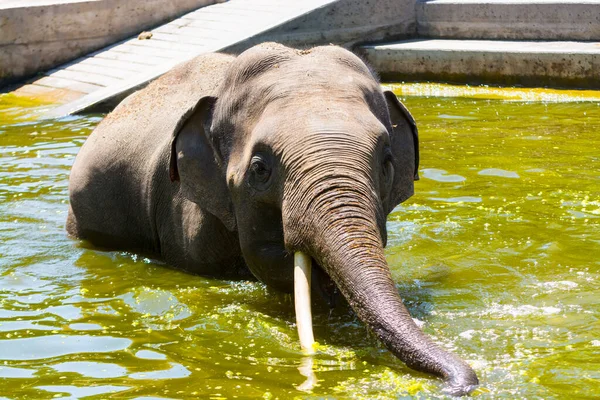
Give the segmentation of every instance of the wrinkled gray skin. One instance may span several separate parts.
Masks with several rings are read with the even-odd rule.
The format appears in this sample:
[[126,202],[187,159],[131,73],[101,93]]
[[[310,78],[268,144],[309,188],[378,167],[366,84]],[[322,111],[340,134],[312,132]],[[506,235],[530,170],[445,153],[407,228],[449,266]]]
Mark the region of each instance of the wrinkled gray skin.
[[438,347],[416,326],[400,298],[383,255],[386,242],[386,217],[395,206],[412,195],[418,160],[417,134],[413,119],[392,93],[381,91],[379,83],[360,59],[340,47],[330,46],[301,51],[274,44],[261,44],[236,57],[216,54],[205,55],[179,67],[146,88],[129,97],[95,129],[78,154],[69,179],[71,207],[67,223],[68,233],[100,246],[138,251],[159,256],[174,266],[203,275],[227,277],[243,276],[248,271],[271,287],[290,292],[293,288],[293,253],[298,250],[312,256],[317,284],[326,293],[335,283],[356,313],[394,354],[412,368],[445,378],[448,393],[466,395],[479,383],[473,370],[463,361]]

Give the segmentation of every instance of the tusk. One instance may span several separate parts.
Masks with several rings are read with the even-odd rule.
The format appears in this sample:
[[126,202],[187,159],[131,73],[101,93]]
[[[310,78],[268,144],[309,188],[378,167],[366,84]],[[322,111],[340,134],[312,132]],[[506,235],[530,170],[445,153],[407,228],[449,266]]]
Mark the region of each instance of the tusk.
[[308,354],[314,354],[314,339],[312,327],[311,300],[310,286],[311,278],[311,258],[302,252],[295,252],[294,257],[294,292],[296,319],[300,342],[302,349]]

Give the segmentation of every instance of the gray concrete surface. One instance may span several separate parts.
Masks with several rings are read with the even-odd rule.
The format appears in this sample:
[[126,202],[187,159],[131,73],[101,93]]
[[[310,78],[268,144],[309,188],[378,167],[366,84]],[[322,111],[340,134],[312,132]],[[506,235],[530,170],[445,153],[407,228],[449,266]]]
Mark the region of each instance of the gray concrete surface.
[[600,43],[588,42],[564,42],[459,40],[421,39],[378,45],[362,46],[359,50],[384,80],[398,81],[413,80],[428,80],[440,82],[473,83],[490,83],[508,85],[595,88],[600,89]]
[[266,32],[227,50],[237,52],[254,44],[266,41],[276,41],[295,46],[301,46],[332,43],[340,44],[349,47],[358,42],[385,40],[391,40],[416,36],[416,21],[415,0],[338,0],[320,9],[309,13],[286,24]]
[[501,0],[419,0],[416,4],[418,27],[418,35],[424,37],[464,39],[555,40],[579,40],[583,41],[600,40],[600,0],[529,0],[525,1]]
[[185,13],[216,2],[220,0],[62,0],[30,0],[12,1],[0,1],[0,87],[10,82],[16,81],[61,64],[155,26]]

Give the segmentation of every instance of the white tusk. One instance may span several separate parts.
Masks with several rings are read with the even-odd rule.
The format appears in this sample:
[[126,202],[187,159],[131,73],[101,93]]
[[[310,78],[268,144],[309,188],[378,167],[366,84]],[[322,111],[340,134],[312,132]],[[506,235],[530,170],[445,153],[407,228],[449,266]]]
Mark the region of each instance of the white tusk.
[[308,354],[314,354],[314,339],[312,327],[311,300],[310,286],[311,278],[311,258],[302,252],[295,252],[294,257],[294,292],[296,319],[301,348]]

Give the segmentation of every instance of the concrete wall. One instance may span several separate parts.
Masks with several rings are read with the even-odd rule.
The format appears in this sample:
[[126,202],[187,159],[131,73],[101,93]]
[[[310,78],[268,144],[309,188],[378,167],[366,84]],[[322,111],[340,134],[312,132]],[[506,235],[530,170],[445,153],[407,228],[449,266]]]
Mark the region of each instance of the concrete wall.
[[362,55],[379,74],[384,81],[426,81],[476,84],[517,85],[529,87],[538,87],[542,86],[593,89],[600,88],[600,47],[594,42],[493,41],[463,40],[418,40],[363,46],[359,51]]
[[222,0],[56,0],[52,1],[28,0],[0,2],[0,86],[34,75],[36,72],[46,70],[111,44],[188,12]]
[[600,40],[600,2],[596,0],[557,0],[553,1],[543,0],[511,1],[477,0],[420,0],[416,3],[419,36],[443,38],[470,39],[533,40],[563,40],[596,41]]
[[295,46],[312,46],[318,44],[335,43],[349,47],[359,42],[406,38],[416,35],[416,19],[415,0],[339,0],[334,3],[319,9],[314,10],[302,17],[226,49],[227,52],[237,53],[255,44],[267,41],[275,41]]

